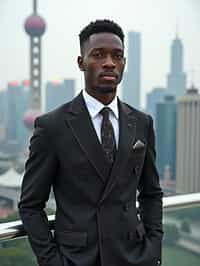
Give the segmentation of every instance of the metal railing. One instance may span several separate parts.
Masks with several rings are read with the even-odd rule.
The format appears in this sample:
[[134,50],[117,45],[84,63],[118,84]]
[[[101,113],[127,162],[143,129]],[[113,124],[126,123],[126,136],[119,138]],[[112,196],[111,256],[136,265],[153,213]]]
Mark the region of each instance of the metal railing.
[[[193,194],[178,195],[166,197],[163,198],[163,205],[164,211],[168,211],[175,210],[192,207],[200,206],[200,193],[191,193]],[[26,236],[26,233],[23,226],[21,221],[16,221],[12,222],[4,223],[0,224],[0,240],[4,240],[15,239]],[[55,216],[53,215],[49,215],[51,216],[48,216],[50,230],[54,230],[54,226]]]

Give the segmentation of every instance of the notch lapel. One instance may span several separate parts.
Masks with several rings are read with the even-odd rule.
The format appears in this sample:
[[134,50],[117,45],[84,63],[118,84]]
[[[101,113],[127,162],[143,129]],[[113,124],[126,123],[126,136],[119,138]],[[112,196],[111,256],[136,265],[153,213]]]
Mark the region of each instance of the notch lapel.
[[132,150],[132,146],[134,142],[136,134],[136,122],[137,118],[133,115],[133,111],[127,106],[118,100],[119,112],[119,145],[114,164],[109,178],[104,191],[101,198],[100,203],[101,204],[110,193],[119,178],[123,172],[127,162],[129,155],[130,151]]
[[107,162],[97,135],[92,123],[91,119],[83,98],[82,94],[81,92],[71,103],[70,109],[66,115],[66,123],[67,123],[80,146],[97,172],[102,181],[105,183],[109,174],[109,165]]

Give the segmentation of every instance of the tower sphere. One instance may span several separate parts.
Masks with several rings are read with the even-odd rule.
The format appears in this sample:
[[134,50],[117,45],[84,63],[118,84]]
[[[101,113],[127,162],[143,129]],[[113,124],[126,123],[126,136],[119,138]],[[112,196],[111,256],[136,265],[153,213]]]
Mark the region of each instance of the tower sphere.
[[46,25],[45,21],[41,16],[37,15],[32,15],[28,17],[25,22],[25,31],[31,36],[39,36],[43,35],[46,29]]

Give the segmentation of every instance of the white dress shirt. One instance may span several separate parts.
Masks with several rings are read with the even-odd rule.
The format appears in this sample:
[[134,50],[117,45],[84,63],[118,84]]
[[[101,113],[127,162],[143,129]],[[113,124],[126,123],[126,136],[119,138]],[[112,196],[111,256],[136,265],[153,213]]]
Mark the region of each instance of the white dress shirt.
[[112,124],[114,131],[115,138],[116,142],[116,147],[118,147],[119,137],[119,113],[118,106],[117,97],[114,98],[112,102],[108,105],[106,105],[106,106],[93,97],[88,94],[84,89],[83,91],[83,97],[85,102],[92,121],[94,127],[97,135],[100,142],[101,144],[101,127],[103,116],[99,113],[104,107],[108,107],[112,110],[109,114],[109,118]]

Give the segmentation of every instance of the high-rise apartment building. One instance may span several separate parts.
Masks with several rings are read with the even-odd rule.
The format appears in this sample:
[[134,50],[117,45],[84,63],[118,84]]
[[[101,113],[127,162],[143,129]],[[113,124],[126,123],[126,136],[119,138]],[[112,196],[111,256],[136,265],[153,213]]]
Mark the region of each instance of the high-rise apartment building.
[[173,41],[172,43],[171,52],[170,69],[170,73],[168,75],[167,82],[167,86],[168,92],[170,95],[174,95],[176,98],[184,95],[186,90],[186,75],[184,71],[184,54],[183,45],[181,39],[177,36]]
[[141,38],[140,33],[131,31],[133,32],[128,32],[128,44],[127,65],[127,69],[124,75],[122,86],[123,88],[122,93],[122,97],[124,101],[130,105],[135,107],[136,108],[140,108],[140,102],[141,80]]
[[74,97],[75,91],[75,81],[72,79],[66,79],[62,82],[56,82],[58,81],[51,82],[47,82],[46,89],[46,112],[51,111],[61,105],[69,101]]
[[193,87],[188,90],[186,94],[180,98],[178,102],[177,115],[177,162],[176,175],[177,179],[176,188],[177,193],[183,193],[200,192],[200,95],[196,89]]
[[176,103],[173,96],[166,95],[163,103],[158,103],[156,106],[156,140],[157,160],[157,164],[159,173],[161,178],[164,179],[164,174],[167,170],[169,175],[170,175],[172,180],[175,180],[176,176]]

